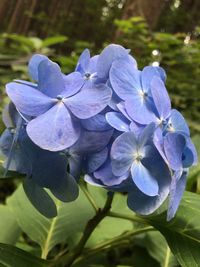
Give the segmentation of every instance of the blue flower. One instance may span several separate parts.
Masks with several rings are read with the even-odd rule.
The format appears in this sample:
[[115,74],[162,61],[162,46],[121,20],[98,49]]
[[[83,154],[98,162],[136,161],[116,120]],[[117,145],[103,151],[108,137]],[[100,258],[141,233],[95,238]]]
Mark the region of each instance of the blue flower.
[[52,151],[59,151],[67,148],[73,145],[79,138],[81,129],[79,119],[87,119],[97,114],[107,106],[111,98],[111,90],[106,85],[102,84],[95,87],[91,90],[86,88],[81,91],[82,83],[82,79],[79,73],[76,72],[64,77],[58,65],[45,58],[39,63],[37,71],[38,81],[38,87],[36,88],[25,84],[13,83],[6,84],[6,90],[8,95],[19,111],[23,114],[33,117],[33,119],[27,124],[27,132],[32,141],[37,145],[44,149]]

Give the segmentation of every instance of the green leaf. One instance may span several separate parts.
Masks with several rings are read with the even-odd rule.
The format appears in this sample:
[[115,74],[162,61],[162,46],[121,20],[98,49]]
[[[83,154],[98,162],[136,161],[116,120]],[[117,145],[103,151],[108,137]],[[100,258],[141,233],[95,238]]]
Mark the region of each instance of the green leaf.
[[48,266],[48,262],[35,257],[31,254],[15,247],[10,245],[2,244],[0,244],[0,264],[2,264],[2,266],[9,267],[28,267],[26,266],[35,267],[46,267]]
[[158,232],[148,232],[144,240],[145,247],[146,247],[150,255],[160,263],[162,267],[172,267],[179,266],[175,257],[170,250],[166,241],[164,237]]
[[149,217],[148,218],[149,222],[162,233],[165,237],[171,250],[177,258],[182,267],[198,267],[200,262],[200,229],[199,225],[200,221],[200,195],[193,193],[189,192],[185,192],[185,193],[177,213],[174,219],[169,222],[166,221],[166,213],[163,213]]
[[0,235],[0,242],[2,243],[11,244],[15,244],[17,241],[21,233],[20,227],[19,227],[15,218],[13,214],[6,205],[0,205],[0,230],[1,228]]
[[47,257],[48,253],[55,245],[63,242],[69,239],[77,233],[82,231],[86,224],[89,219],[94,215],[94,211],[84,194],[80,190],[80,195],[76,201],[69,203],[63,203],[57,200],[55,200],[57,207],[58,212],[58,216],[52,219],[48,219],[40,214],[31,204],[24,192],[21,185],[12,196],[8,200],[8,204],[15,216],[18,223],[21,228],[30,238],[41,246],[42,252],[42,257],[45,258]]
[[46,38],[43,42],[42,47],[47,47],[57,44],[65,42],[68,38],[65,36],[59,35],[61,36],[57,36]]

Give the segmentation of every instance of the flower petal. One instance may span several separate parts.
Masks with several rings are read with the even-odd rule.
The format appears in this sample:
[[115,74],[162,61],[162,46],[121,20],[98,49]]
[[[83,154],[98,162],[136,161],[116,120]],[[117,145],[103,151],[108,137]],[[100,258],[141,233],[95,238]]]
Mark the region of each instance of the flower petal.
[[153,99],[155,105],[158,112],[159,116],[161,119],[165,119],[169,117],[171,109],[171,102],[168,93],[162,80],[158,77],[154,77],[151,83],[151,92]]
[[48,110],[54,105],[55,101],[55,100],[45,95],[38,90],[26,85],[15,83],[11,82],[13,83],[8,83],[6,86],[6,91],[9,97],[14,104],[21,113],[31,116],[37,116],[42,114]]
[[117,95],[123,100],[124,100],[139,94],[139,90],[141,90],[141,83],[140,79],[141,77],[141,73],[139,70],[135,69],[133,65],[130,63],[122,59],[121,59],[114,62],[110,70],[110,81],[113,88]]
[[63,92],[61,92],[61,96],[66,97],[72,96],[73,95],[77,93],[82,87],[84,83],[84,80],[79,72],[73,72],[68,75],[64,76],[63,77],[65,85],[65,88]]
[[134,162],[131,167],[131,172],[132,178],[135,184],[139,189],[141,192],[149,196],[154,196],[158,195],[159,189],[158,183],[156,179],[149,171],[141,162]]
[[35,144],[44,149],[52,151],[60,151],[65,149],[73,145],[78,139],[80,135],[80,127],[79,123],[73,120],[69,112],[65,106],[61,101],[47,112],[28,123],[27,130],[28,135]]
[[131,118],[133,120],[140,124],[144,124],[144,125],[157,121],[157,118],[154,112],[153,113],[153,108],[154,108],[151,102],[148,100],[143,99],[140,95],[134,96],[133,98],[133,96],[125,101],[125,107],[128,114]]
[[128,121],[126,117],[122,114],[118,112],[108,112],[106,115],[106,119],[109,124],[115,129],[122,132],[126,132],[130,131],[130,126],[129,128],[130,121]]
[[133,155],[137,148],[137,141],[135,136],[134,133],[130,132],[126,132],[121,135],[117,138],[115,140],[113,143],[111,150],[111,162],[113,174],[117,176],[120,176],[127,172],[131,167],[133,160]]
[[172,178],[172,182],[170,188],[170,192],[168,208],[167,215],[167,221],[169,221],[174,217],[177,210],[183,194],[185,189],[186,183],[187,172],[185,170],[182,174],[182,171],[178,171],[176,172],[175,172]]
[[90,59],[90,53],[89,49],[85,49],[80,56],[78,60],[78,62],[75,70],[81,72],[82,74],[85,73],[89,65]]
[[112,128],[108,123],[106,120],[105,115],[99,114],[96,115],[92,117],[87,119],[81,120],[81,123],[84,128],[89,131],[104,131],[111,130]]
[[94,172],[95,171],[106,161],[108,154],[108,150],[109,149],[105,148],[101,151],[96,153],[90,154],[88,155],[87,160],[87,172],[90,173]]
[[49,60],[48,57],[45,56],[40,54],[36,54],[32,56],[29,62],[28,67],[28,71],[30,75],[30,76],[34,81],[38,81],[38,67],[40,63],[44,60]]
[[55,63],[49,60],[42,60],[38,67],[38,86],[39,90],[49,97],[53,97],[54,98],[61,94],[65,89],[65,85],[63,77],[63,75],[59,66]]
[[[168,124],[171,124],[172,128],[172,131],[177,132],[179,132],[188,136],[190,136],[190,132],[187,124],[184,118],[180,112],[174,109],[171,112],[170,118]],[[170,132],[170,129],[169,130]]]
[[64,99],[64,102],[66,105],[72,112],[75,116],[81,119],[86,119],[91,117],[94,116],[100,112],[108,105],[112,95],[111,89],[105,85],[102,84],[90,89],[83,89],[82,91],[75,95],[67,99]]
[[109,74],[110,68],[114,60],[124,57],[127,57],[129,52],[126,49],[119,45],[114,44],[110,44],[105,48],[104,49],[99,56],[97,64],[97,71],[98,77],[107,79]]
[[182,161],[183,153],[186,143],[185,137],[183,135],[175,133],[169,133],[165,136],[164,141],[164,150],[168,161],[171,168],[176,171],[177,169],[177,171],[181,169],[182,169],[183,165]]

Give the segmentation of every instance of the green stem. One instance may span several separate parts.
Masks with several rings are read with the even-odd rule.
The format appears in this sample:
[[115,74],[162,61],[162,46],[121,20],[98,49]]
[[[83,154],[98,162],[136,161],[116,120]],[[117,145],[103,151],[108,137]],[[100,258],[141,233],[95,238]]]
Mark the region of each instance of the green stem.
[[103,242],[92,248],[87,250],[86,252],[76,260],[76,263],[80,263],[81,262],[85,259],[94,255],[98,253],[103,250],[109,249],[112,245],[112,247],[117,246],[124,244],[128,244],[131,242],[127,239],[133,238],[131,237],[150,231],[156,231],[156,229],[150,226],[148,227],[147,227],[133,231],[128,232],[114,238],[110,240]]
[[92,196],[85,185],[86,184],[80,184],[80,186],[85,195],[91,204],[95,211],[95,213],[97,213],[99,209],[99,208],[96,204]]
[[106,215],[111,217],[118,218],[128,220],[135,222],[146,224],[148,224],[145,219],[141,218],[142,217],[135,216],[124,214],[119,213],[111,211]]
[[86,243],[98,224],[105,218],[111,208],[112,203],[114,194],[112,192],[108,192],[108,195],[107,200],[103,208],[98,210],[98,211],[94,217],[88,222],[83,233],[83,235],[78,244],[71,252],[63,256],[56,261],[52,264],[51,263],[51,267],[55,267],[58,266],[63,263],[65,267],[70,267],[73,263],[81,254],[83,250]]

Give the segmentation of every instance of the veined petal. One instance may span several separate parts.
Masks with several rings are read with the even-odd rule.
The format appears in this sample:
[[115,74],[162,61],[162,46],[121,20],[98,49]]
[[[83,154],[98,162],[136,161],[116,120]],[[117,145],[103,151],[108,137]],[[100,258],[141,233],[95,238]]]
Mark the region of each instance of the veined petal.
[[156,179],[141,162],[136,161],[132,164],[131,169],[131,173],[133,181],[140,191],[145,194],[149,196],[157,196],[159,192],[159,189],[158,182]]
[[190,132],[187,124],[184,118],[180,112],[174,109],[171,112],[171,113],[168,124],[168,129],[166,129],[170,132],[179,132],[188,136],[190,136]]
[[105,48],[103,50],[99,56],[97,64],[97,71],[98,77],[103,78],[108,78],[109,72],[111,66],[114,61],[115,60],[123,57],[127,57],[129,52],[123,47],[119,45],[114,44],[110,44]]
[[42,114],[49,110],[55,103],[57,101],[45,95],[41,92],[29,86],[16,83],[8,83],[6,86],[6,91],[8,95],[11,100],[15,105],[20,112],[26,115],[33,116],[37,116]]
[[117,138],[115,140],[113,143],[111,150],[111,162],[113,174],[117,176],[120,176],[127,172],[130,168],[133,162],[134,157],[134,153],[137,149],[137,141],[135,136],[134,133],[130,132],[126,132],[121,135]]
[[152,79],[156,76],[156,77],[160,78],[160,73],[156,67],[150,66],[146,66],[148,67],[144,67],[141,73],[141,75],[142,87],[143,91],[148,92],[151,86]]
[[168,93],[162,80],[158,77],[154,77],[151,83],[151,92],[153,99],[155,105],[158,112],[159,116],[161,119],[165,119],[169,117],[171,109],[171,102]]
[[168,161],[171,168],[176,171],[177,169],[177,171],[181,169],[182,169],[183,165],[182,161],[183,153],[186,143],[185,137],[183,135],[175,133],[169,133],[165,136],[164,141],[164,150]]
[[141,136],[140,134],[138,142],[139,148],[140,148],[153,141],[153,138],[155,130],[155,123],[149,123],[151,124],[147,125],[141,133]]
[[90,60],[90,53],[89,49],[85,49],[80,56],[76,67],[76,71],[78,71],[82,73],[85,73],[88,67]]
[[40,63],[44,60],[49,60],[48,57],[45,56],[40,54],[36,54],[34,55],[33,55],[29,61],[28,67],[28,71],[30,75],[33,80],[38,82],[38,67]]
[[88,155],[87,160],[87,172],[90,173],[94,172],[95,171],[106,161],[108,154],[108,150],[109,149],[105,148],[99,152],[91,154]]
[[130,126],[129,128],[130,121],[126,120],[128,119],[120,113],[118,112],[109,112],[107,113],[106,114],[106,119],[109,124],[115,129],[122,132],[126,132],[130,131]]
[[61,91],[61,96],[65,97],[69,97],[75,94],[79,91],[80,91],[84,83],[84,80],[82,76],[79,72],[74,72],[67,75],[63,76],[65,87],[64,91],[62,93]]
[[75,116],[81,119],[86,119],[91,117],[94,116],[100,112],[108,105],[112,95],[112,92],[110,88],[105,85],[102,84],[90,89],[83,89],[82,91],[75,95],[67,99],[63,100],[65,104],[72,112]]
[[133,65],[126,61],[122,59],[118,60],[116,60],[112,65],[111,69],[110,70],[110,76],[109,74],[111,84],[114,90],[119,97],[123,100],[125,100],[129,98],[139,94],[139,90],[141,90],[141,82],[140,80],[141,76],[141,72],[133,67]]
[[185,189],[186,183],[187,172],[186,171],[182,172],[183,171],[178,171],[176,172],[175,172],[172,178],[171,186],[170,187],[170,192],[168,208],[167,215],[167,220],[169,221],[174,217],[179,205],[183,194]]
[[78,139],[80,135],[80,127],[79,123],[73,120],[69,112],[65,106],[61,101],[47,112],[34,119],[28,123],[27,130],[28,135],[35,144],[44,149],[52,151],[60,151],[65,149],[73,145]]
[[157,121],[157,118],[154,112],[153,113],[153,108],[152,103],[151,103],[147,100],[143,99],[143,97],[139,95],[138,95],[133,97],[133,96],[125,101],[125,107],[128,114],[131,118],[133,120],[140,124],[146,125],[147,124]]
[[112,128],[108,123],[106,120],[105,115],[99,114],[96,115],[92,117],[87,119],[81,120],[81,123],[84,128],[89,131],[104,131],[111,130]]
[[55,63],[49,60],[42,60],[38,67],[38,87],[41,92],[50,97],[54,98],[61,94],[61,93],[65,91],[65,85],[63,77],[63,75],[59,66]]

